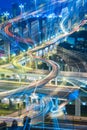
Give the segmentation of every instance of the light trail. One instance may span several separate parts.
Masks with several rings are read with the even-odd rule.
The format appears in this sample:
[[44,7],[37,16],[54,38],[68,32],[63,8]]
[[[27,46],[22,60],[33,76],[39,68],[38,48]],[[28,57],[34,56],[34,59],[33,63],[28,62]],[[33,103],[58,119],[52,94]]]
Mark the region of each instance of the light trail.
[[[47,42],[46,46],[53,44],[60,39],[69,35],[75,32],[77,28],[75,29],[74,29],[68,34],[62,34],[62,35],[57,37],[54,41],[54,43],[52,39],[51,42]],[[32,49],[34,50],[30,52],[34,52],[41,48],[44,48],[42,46],[40,47],[36,48],[38,49]],[[83,23],[79,25],[78,28],[87,22],[87,20],[83,21],[85,22],[81,22]],[[46,60],[46,62],[47,62],[47,61]],[[55,65],[55,67],[56,67],[56,66]],[[49,79],[49,78],[48,77],[48,79]],[[47,82],[48,82],[48,81],[47,80]]]
[[[47,63],[48,64],[52,67],[52,68],[51,72],[47,75],[48,76],[43,79],[37,82],[37,87],[42,87],[49,82],[49,81],[57,76],[59,69],[57,65],[53,62],[49,60],[41,59],[43,58],[33,56],[32,54],[34,54],[32,53],[38,51],[38,49],[42,49],[44,47],[37,47],[39,48],[32,49],[29,54],[31,54],[32,56],[32,58],[40,60]],[[13,90],[6,92],[4,92],[0,93],[1,98],[2,97],[12,94],[10,95],[17,93],[17,92],[21,92],[25,90],[29,90],[35,88],[36,83],[32,83],[32,84],[24,88],[22,88],[16,89],[12,91]],[[76,30],[77,32],[77,29],[81,26],[83,25],[79,25],[78,28],[77,28],[74,30],[73,30],[67,34],[62,34],[64,35],[58,36],[59,37],[55,38],[55,40],[52,39],[51,41],[47,42],[46,46],[45,47],[55,43],[56,41],[60,40],[60,39],[65,37],[75,32]],[[26,39],[23,39],[19,37],[15,37],[16,38],[18,38],[15,40],[22,41],[25,43],[27,43]],[[61,109],[70,101],[67,101],[65,102],[59,106],[59,109]],[[10,26],[11,28],[11,23],[8,28],[8,26],[5,27],[5,31],[9,31]],[[46,108],[44,112],[45,113],[42,113],[43,114],[47,114],[46,113],[48,110],[47,104],[46,103]],[[14,19],[14,22],[18,22],[18,21],[20,18],[16,19]],[[19,57],[21,56],[19,56],[15,63],[17,63],[18,62],[20,58]],[[11,37],[14,37],[14,36],[14,34],[10,34]],[[53,96],[54,93],[52,92],[50,96]],[[49,101],[47,99],[49,98],[46,98],[48,104]],[[19,67],[17,65],[19,64],[14,65],[17,67]],[[41,115],[42,117],[41,112],[40,115],[40,117]],[[31,39],[28,40],[31,41]],[[37,10],[36,12],[38,12]]]

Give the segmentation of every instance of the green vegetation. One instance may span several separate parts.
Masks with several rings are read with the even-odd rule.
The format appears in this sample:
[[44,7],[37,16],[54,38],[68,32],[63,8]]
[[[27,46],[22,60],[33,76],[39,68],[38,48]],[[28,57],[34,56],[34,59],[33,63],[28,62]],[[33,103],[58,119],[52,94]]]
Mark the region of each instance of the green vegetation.
[[4,103],[1,103],[1,99],[0,102],[0,116],[5,116],[11,114],[15,112],[19,112],[18,113],[20,112],[21,115],[22,109],[26,108],[25,107],[25,104],[24,103],[20,103],[12,104],[12,101],[10,99],[8,104]]
[[[59,85],[72,86],[73,86],[70,82],[59,80],[61,81],[57,81],[58,86]],[[50,82],[53,84],[55,84],[55,81]]]
[[14,104],[13,106],[11,103],[8,104],[0,103],[0,116],[5,116],[14,112],[18,110],[16,108]]
[[3,65],[9,63],[9,60],[7,59],[0,59],[0,65]]
[[1,109],[0,110],[0,116],[5,116],[10,114],[16,111],[13,110]]

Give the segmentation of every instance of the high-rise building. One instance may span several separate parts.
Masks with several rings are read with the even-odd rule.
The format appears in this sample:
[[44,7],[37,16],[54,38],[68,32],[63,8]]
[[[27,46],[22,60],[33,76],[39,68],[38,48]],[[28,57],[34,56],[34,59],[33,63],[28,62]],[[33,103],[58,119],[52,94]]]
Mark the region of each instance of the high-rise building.
[[12,13],[13,17],[14,17],[20,14],[20,9],[18,3],[13,3],[12,6]]

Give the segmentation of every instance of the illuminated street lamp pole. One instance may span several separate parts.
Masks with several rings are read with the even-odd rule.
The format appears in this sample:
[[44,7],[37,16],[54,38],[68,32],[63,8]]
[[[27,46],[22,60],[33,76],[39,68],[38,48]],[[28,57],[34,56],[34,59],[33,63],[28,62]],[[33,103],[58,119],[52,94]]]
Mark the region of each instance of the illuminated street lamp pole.
[[20,14],[22,14],[23,13],[24,5],[22,4],[19,5],[20,10]]
[[37,0],[34,0],[35,7],[35,11],[37,8]]
[[8,17],[10,15],[7,11],[3,13],[6,18],[7,21]]
[[84,6],[85,2],[86,1],[82,0],[82,6]]

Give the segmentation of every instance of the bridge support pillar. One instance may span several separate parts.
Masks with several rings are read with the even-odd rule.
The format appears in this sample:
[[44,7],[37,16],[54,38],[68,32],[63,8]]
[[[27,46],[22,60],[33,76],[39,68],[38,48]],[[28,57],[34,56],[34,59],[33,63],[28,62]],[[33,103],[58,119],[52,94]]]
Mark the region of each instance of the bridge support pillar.
[[80,116],[81,114],[81,102],[79,96],[75,101],[75,116]]
[[38,61],[36,59],[35,64],[35,68],[38,69]]
[[55,85],[57,85],[57,76],[55,79]]
[[50,46],[48,46],[48,52],[50,52]]
[[55,100],[55,104],[56,108],[58,108],[58,104],[59,102],[57,97]]
[[6,42],[8,43],[4,43],[4,48],[5,56],[8,57],[9,62],[10,60],[10,43]]
[[26,109],[27,112],[29,109],[29,99],[28,95],[25,95],[25,99]]
[[55,42],[54,47],[54,49],[57,53],[57,46]]
[[47,66],[49,67],[49,71],[51,71],[51,66]]
[[27,27],[28,25],[28,37],[32,38],[31,37],[31,22],[28,22]]
[[45,55],[44,48],[42,51],[42,56],[44,56]]
[[39,56],[39,52],[37,50],[36,55],[37,56]]

